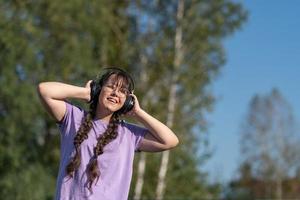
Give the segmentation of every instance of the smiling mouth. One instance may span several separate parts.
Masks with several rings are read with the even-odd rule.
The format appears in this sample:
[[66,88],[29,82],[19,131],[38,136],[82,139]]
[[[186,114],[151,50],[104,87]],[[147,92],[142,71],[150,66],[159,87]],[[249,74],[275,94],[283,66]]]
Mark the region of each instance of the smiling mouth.
[[112,103],[117,104],[117,100],[116,100],[112,98],[108,97],[107,100]]

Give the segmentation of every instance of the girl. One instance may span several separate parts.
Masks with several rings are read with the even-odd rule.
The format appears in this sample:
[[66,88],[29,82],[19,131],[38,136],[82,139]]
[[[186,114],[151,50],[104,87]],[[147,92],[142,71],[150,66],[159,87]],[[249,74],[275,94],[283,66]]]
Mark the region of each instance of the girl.
[[[66,200],[100,199],[103,200],[126,200],[128,196],[132,174],[132,168],[134,156],[134,152],[138,151],[153,152],[157,152],[167,150],[175,147],[178,143],[178,139],[172,130],[149,114],[140,107],[137,97],[133,94],[134,82],[128,73],[121,69],[117,68],[106,68],[102,76],[98,79],[94,81],[89,80],[84,88],[57,82],[43,82],[38,85],[38,92],[41,100],[45,108],[55,120],[61,134],[61,158],[57,182],[55,199]],[[89,111],[86,111],[81,108],[70,103],[66,98],[77,98],[90,103]],[[142,127],[132,124],[120,120],[120,115],[132,116],[146,127]]]

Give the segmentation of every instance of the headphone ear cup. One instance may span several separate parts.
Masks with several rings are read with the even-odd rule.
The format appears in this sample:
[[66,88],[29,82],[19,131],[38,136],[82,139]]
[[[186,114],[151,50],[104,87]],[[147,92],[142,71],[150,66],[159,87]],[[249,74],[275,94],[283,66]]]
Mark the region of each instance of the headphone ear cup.
[[124,104],[121,109],[117,111],[119,115],[120,114],[125,114],[131,110],[132,110],[132,109],[134,106],[134,99],[133,97],[129,95],[130,96],[127,96],[125,101]]
[[133,97],[129,95],[128,97],[127,95],[126,101],[128,102],[126,107],[126,109],[127,107],[126,112],[128,112],[133,109],[134,105],[135,101],[134,103],[134,98]]

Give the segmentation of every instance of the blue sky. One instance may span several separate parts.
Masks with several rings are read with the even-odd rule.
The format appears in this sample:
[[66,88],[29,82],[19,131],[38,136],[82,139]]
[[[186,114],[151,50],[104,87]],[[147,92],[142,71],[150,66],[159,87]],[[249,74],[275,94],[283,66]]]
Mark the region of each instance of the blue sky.
[[265,94],[270,92],[272,88],[277,87],[285,98],[293,108],[295,120],[299,123],[300,111],[300,44],[299,40],[300,34],[300,1],[293,0],[289,1],[264,1],[255,0],[251,1],[240,1],[249,12],[248,20],[241,29],[225,40],[224,44],[227,56],[227,62],[223,68],[220,75],[213,85],[212,88],[218,99],[213,112],[208,116],[211,124],[209,131],[211,148],[214,149],[214,155],[207,163],[204,169],[210,173],[211,180],[216,181],[227,181],[235,176],[239,161],[239,127],[248,109],[248,105],[253,95],[258,94]]

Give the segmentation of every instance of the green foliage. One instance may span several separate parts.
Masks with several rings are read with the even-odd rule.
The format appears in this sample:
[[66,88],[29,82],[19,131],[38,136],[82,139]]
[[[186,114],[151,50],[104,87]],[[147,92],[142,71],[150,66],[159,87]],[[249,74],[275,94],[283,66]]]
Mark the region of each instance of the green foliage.
[[88,79],[94,78],[102,66],[109,65],[118,65],[127,66],[127,57],[130,52],[127,43],[127,19],[124,12],[126,4],[113,4],[108,1],[98,2],[75,1],[62,2],[55,0],[53,1],[1,1],[0,6],[0,34],[0,55],[1,59],[0,78],[1,87],[0,118],[1,135],[0,140],[0,168],[1,182],[0,193],[7,199],[52,199],[54,194],[55,181],[59,164],[59,137],[56,125],[44,111],[38,99],[36,88],[37,84],[42,81],[62,81],[83,86]]
[[[150,97],[148,104],[152,113],[158,113],[158,118],[166,122],[168,99],[173,73],[179,77],[176,83],[177,91],[177,99],[174,120],[174,129],[180,140],[180,145],[170,152],[171,156],[168,168],[166,192],[164,198],[189,198],[193,199],[206,198],[217,198],[219,189],[210,190],[206,174],[199,169],[210,156],[206,131],[207,123],[205,116],[207,112],[211,111],[215,100],[211,91],[208,87],[217,75],[225,61],[225,56],[221,41],[225,37],[237,29],[246,18],[246,13],[240,5],[229,1],[185,1],[184,17],[182,22],[176,22],[177,1],[157,1],[150,3],[146,1],[138,1],[135,15],[142,19],[148,19],[135,22],[142,27],[136,40],[138,46],[147,47],[139,53],[141,57],[146,57],[147,61],[145,66],[140,58],[140,66],[144,67],[149,78],[148,83],[155,92]],[[154,197],[157,180],[157,166],[154,171],[150,165],[153,163],[153,167],[160,163],[160,157],[147,155],[146,175],[142,197],[146,199]],[[182,23],[183,31],[183,60],[178,69],[174,68],[175,51],[174,42],[177,23]]]
[[49,199],[47,200],[53,199],[53,193],[55,185],[55,179],[53,175],[49,169],[45,169],[45,166],[43,166],[38,163],[34,163],[32,164],[27,164],[18,171],[13,173],[6,173],[2,178],[0,182],[1,190],[1,195],[5,199],[13,199],[17,200],[26,199],[38,200],[43,199]]

